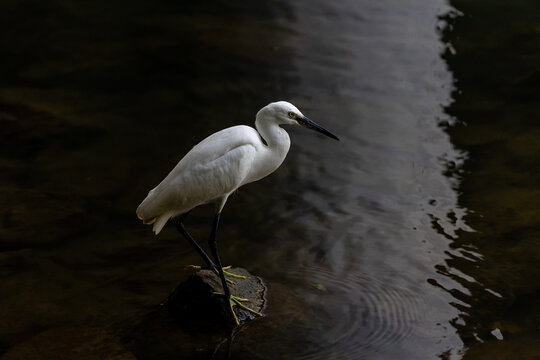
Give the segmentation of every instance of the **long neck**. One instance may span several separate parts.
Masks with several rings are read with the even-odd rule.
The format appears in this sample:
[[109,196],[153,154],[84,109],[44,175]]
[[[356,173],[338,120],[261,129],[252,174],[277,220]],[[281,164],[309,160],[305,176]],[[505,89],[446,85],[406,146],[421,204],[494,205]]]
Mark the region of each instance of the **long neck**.
[[259,150],[260,158],[251,169],[249,174],[246,179],[245,183],[246,183],[258,180],[268,175],[277,169],[284,160],[290,147],[290,140],[289,136],[285,130],[278,126],[276,122],[260,116],[258,115],[255,122],[255,126],[259,135],[262,139]]
[[272,121],[266,121],[257,116],[255,123],[255,126],[257,130],[269,149],[274,151],[277,150],[281,150],[285,152],[285,155],[288,151],[290,146],[290,138],[287,132],[276,123]]

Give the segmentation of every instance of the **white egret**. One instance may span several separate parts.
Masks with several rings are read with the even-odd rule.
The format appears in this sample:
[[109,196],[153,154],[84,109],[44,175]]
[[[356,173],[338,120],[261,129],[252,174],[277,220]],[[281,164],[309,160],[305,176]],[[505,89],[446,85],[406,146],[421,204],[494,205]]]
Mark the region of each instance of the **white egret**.
[[[260,315],[242,304],[245,300],[231,295],[227,283],[218,253],[216,242],[216,234],[221,212],[230,194],[243,185],[256,181],[272,173],[282,164],[290,147],[290,139],[288,134],[280,125],[298,125],[315,130],[331,138],[339,140],[336,136],[307,118],[293,105],[284,101],[278,101],[265,106],[256,114],[255,128],[243,125],[230,127],[215,133],[205,139],[191,149],[158,186],[151,190],[136,210],[137,216],[146,224],[153,224],[153,231],[158,234],[169,219],[176,218],[176,228],[191,244],[204,260],[209,268],[219,274],[224,291],[224,296],[228,299],[230,310],[237,326],[239,324],[232,306],[237,306]],[[213,262],[185,229],[182,222],[189,212],[197,206],[210,203],[215,205],[215,215],[209,241],[209,246],[214,260]]]

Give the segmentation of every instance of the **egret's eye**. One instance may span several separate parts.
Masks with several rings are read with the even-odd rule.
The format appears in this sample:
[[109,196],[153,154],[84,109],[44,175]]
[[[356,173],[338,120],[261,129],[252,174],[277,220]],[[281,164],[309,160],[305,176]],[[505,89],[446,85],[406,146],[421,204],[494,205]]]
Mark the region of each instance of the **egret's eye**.
[[289,112],[288,114],[289,118],[294,119],[297,117],[295,113],[293,112]]

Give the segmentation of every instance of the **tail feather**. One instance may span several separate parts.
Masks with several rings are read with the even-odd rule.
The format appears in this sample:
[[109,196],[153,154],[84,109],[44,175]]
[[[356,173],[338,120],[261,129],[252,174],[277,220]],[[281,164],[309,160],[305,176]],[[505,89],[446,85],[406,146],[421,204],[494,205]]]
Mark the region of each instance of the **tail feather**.
[[164,226],[171,217],[171,215],[170,213],[166,213],[152,220],[153,226],[153,230],[155,234],[156,235],[160,233]]
[[137,217],[146,225],[153,224],[155,221],[155,217],[151,218],[146,217],[144,213],[143,202],[139,206],[136,211]]
[[170,206],[167,206],[165,200],[161,199],[163,197],[159,187],[159,186],[149,192],[147,197],[141,202],[136,211],[138,218],[143,221],[143,224],[149,225],[153,224],[153,230],[156,235],[159,234],[169,219],[177,214],[170,211]]
[[138,218],[144,222],[142,223],[147,225],[154,224],[153,231],[157,234],[159,233],[167,221],[171,216],[164,213],[156,196],[160,193],[155,191],[157,190],[155,188],[149,192],[147,196],[141,203],[138,207],[136,213]]

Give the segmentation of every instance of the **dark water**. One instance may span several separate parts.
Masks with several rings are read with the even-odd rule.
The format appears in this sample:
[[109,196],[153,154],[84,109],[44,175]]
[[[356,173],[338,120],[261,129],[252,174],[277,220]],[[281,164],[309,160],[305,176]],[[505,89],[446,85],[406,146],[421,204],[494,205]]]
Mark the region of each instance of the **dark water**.
[[[151,311],[188,275],[182,267],[201,261],[169,226],[157,238],[135,218],[134,210],[147,192],[161,180],[187,150],[204,137],[226,126],[252,123],[257,110],[269,102],[284,98],[340,137],[340,143],[297,129],[290,129],[293,145],[286,161],[274,175],[239,190],[226,206],[218,238],[223,260],[262,276],[269,285],[267,316],[242,331],[232,346],[232,359],[320,359],[539,358],[540,330],[539,233],[538,124],[539,7],[534,1],[507,2],[459,1],[451,4],[464,14],[460,17],[446,1],[387,0],[374,2],[212,2],[207,4],[171,2],[96,2],[85,4],[58,1],[1,3],[0,8],[0,210],[0,281],[0,352],[6,359],[33,358],[209,358],[195,340],[174,339],[171,329],[152,325]],[[207,237],[213,209],[201,207],[190,216],[188,226],[197,239]]]
[[[469,209],[466,221],[476,232],[459,234],[449,245],[460,253],[465,249],[472,249],[474,256],[452,256],[436,269],[459,282],[466,291],[458,291],[447,288],[457,300],[454,306],[461,311],[461,316],[452,322],[468,350],[464,357],[471,359],[540,359],[540,246],[540,174],[540,153],[538,105],[540,82],[540,3],[532,1],[509,2],[455,1],[454,5],[465,14],[454,22],[454,31],[449,31],[446,40],[452,42],[457,54],[446,58],[457,79],[455,100],[448,112],[460,121],[448,130],[455,146],[466,151],[468,156],[460,175],[460,205]],[[454,276],[455,268],[467,276]]]

